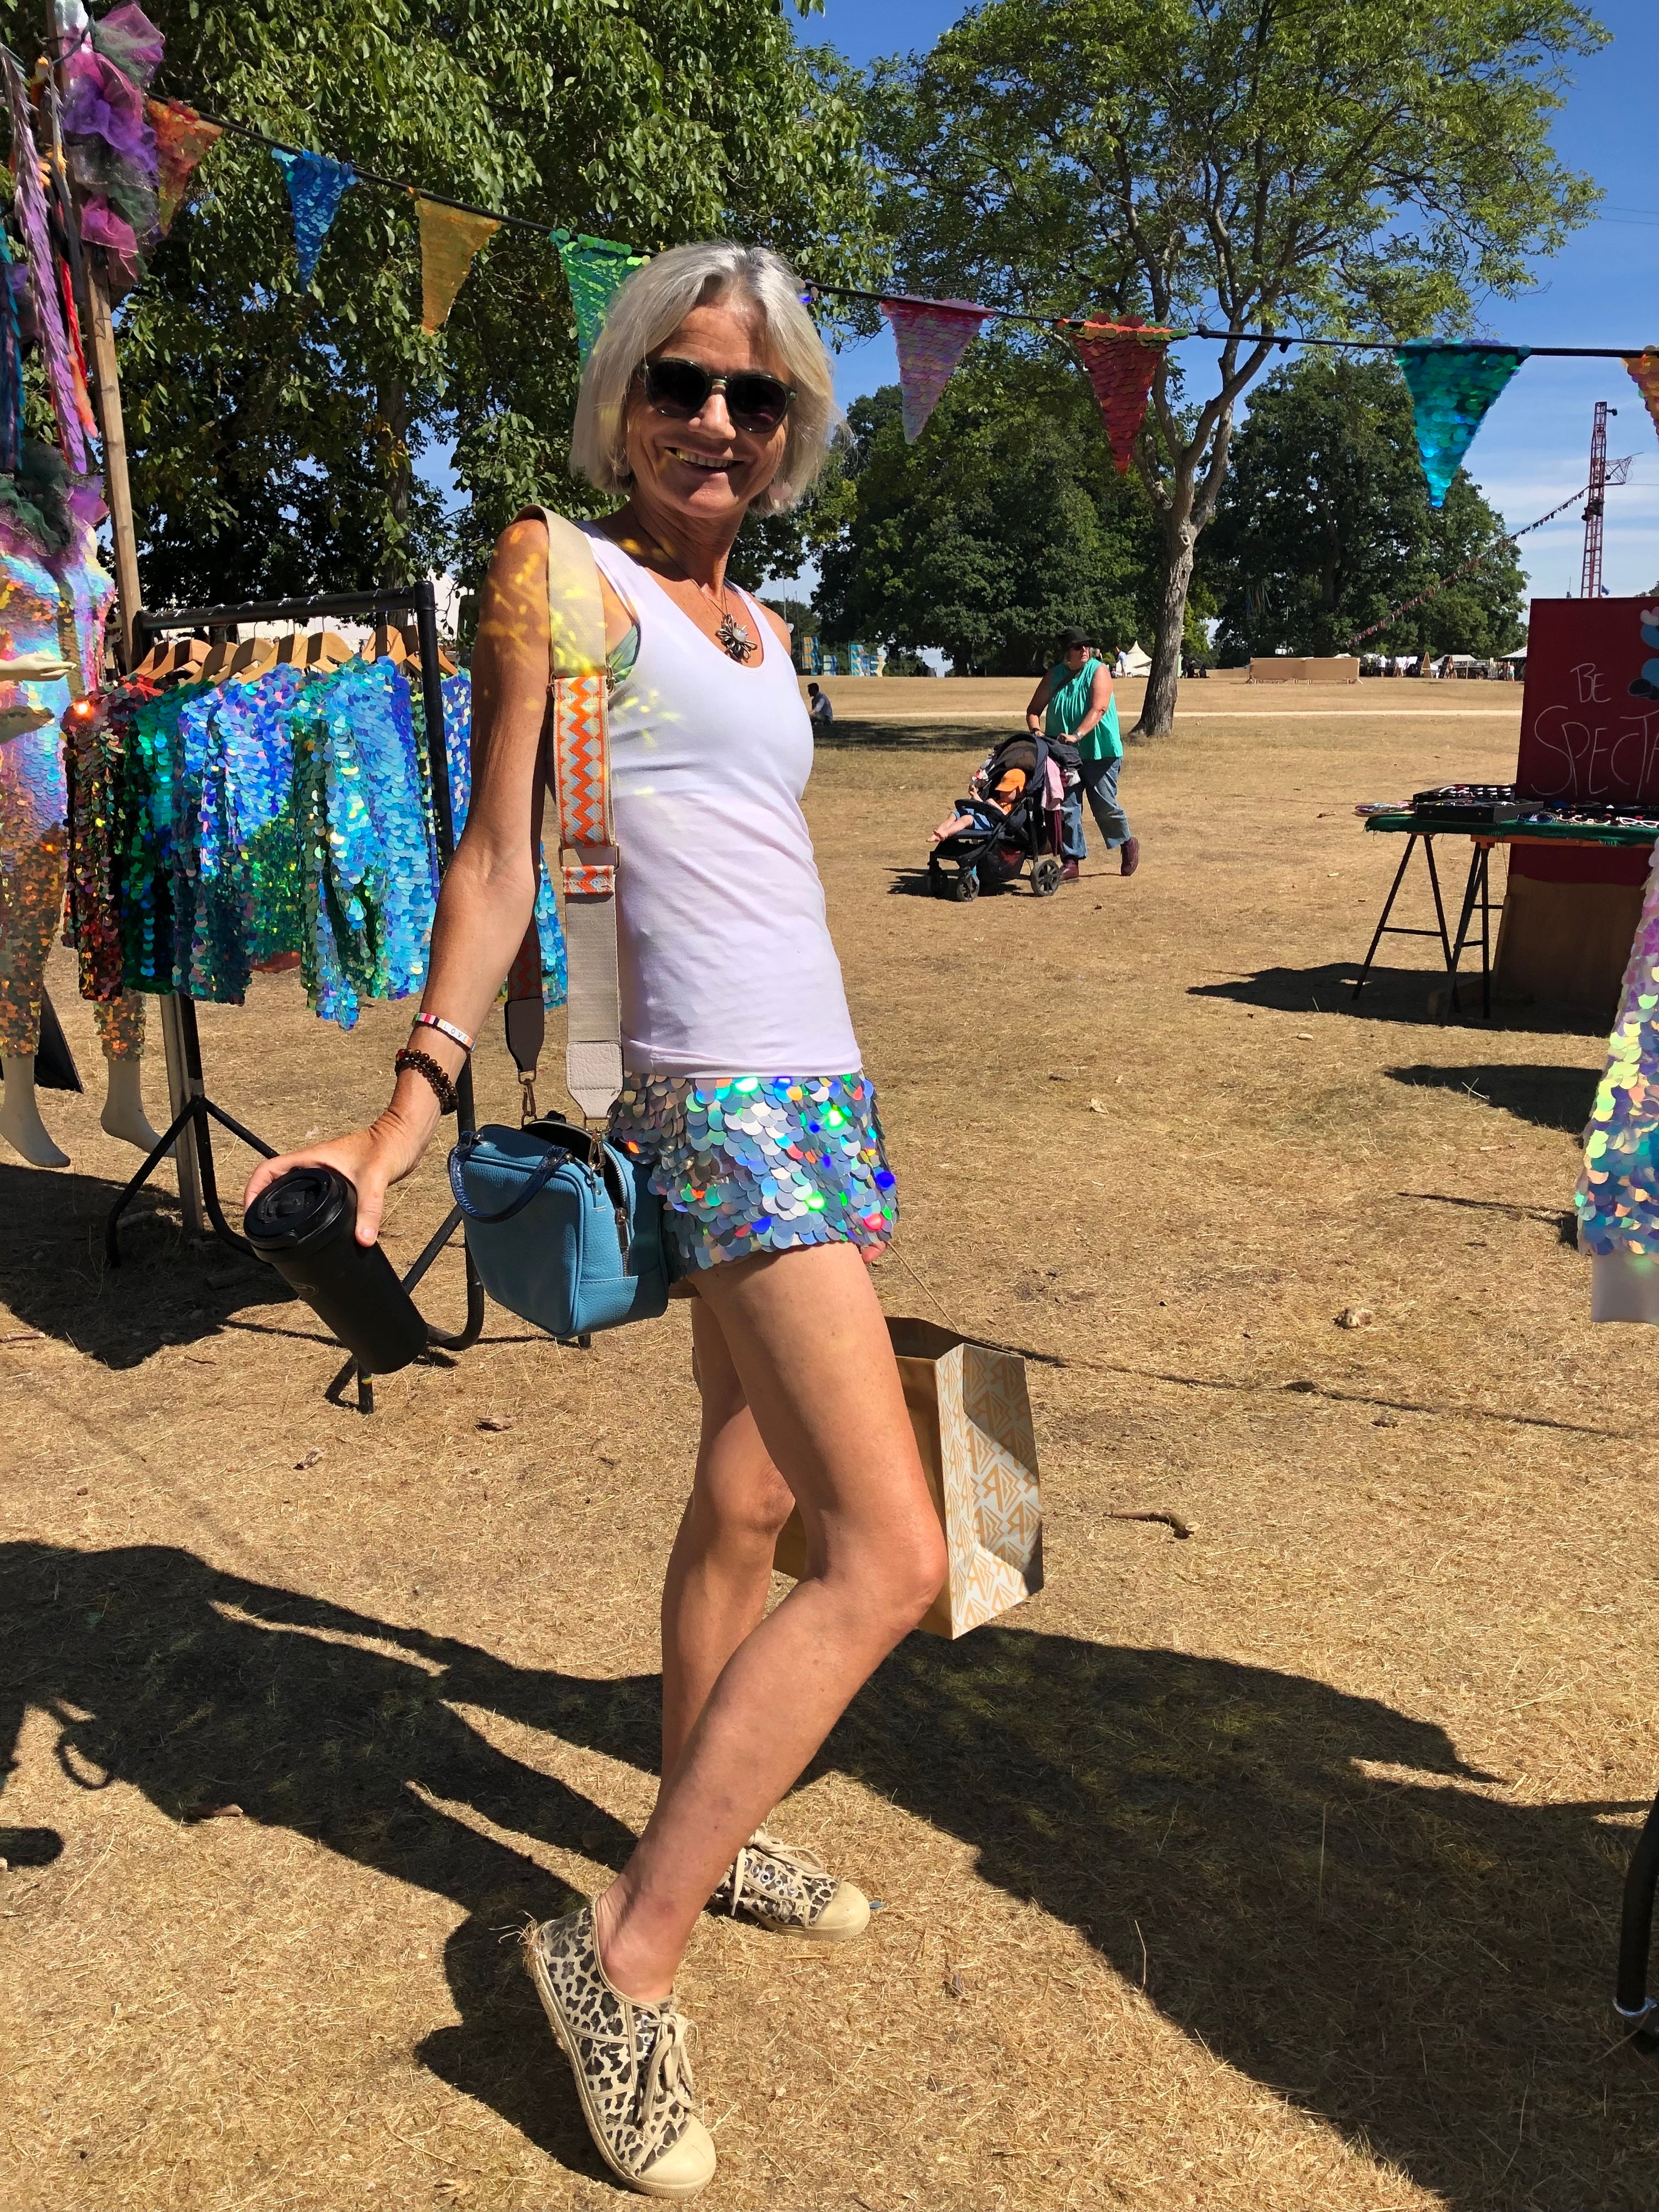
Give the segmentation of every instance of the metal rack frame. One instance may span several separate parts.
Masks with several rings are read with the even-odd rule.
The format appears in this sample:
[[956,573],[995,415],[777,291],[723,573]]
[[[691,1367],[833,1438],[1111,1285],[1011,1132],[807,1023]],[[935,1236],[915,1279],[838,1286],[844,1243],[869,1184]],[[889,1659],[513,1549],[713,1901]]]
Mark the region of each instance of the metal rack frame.
[[[412,612],[417,635],[427,747],[441,878],[453,858],[454,839],[444,724],[434,586],[424,579],[415,584],[305,598],[172,609],[138,609],[132,623],[135,641],[143,644],[167,631],[228,629],[261,623],[301,622],[330,616],[351,620]],[[186,1102],[111,1208],[106,1224],[105,1249],[108,1266],[119,1267],[119,1224],[122,1215],[169,1151],[188,1133],[198,1158],[204,1206],[215,1236],[240,1255],[252,1255],[252,1247],[228,1225],[220,1201],[211,1148],[211,1129],[215,1121],[264,1158],[276,1157],[275,1150],[219,1106],[206,1094],[194,1002],[182,994],[177,1000],[184,1043]],[[434,1347],[461,1352],[477,1340],[485,1315],[483,1289],[469,1249],[465,1254],[467,1314],[461,1331],[449,1334],[428,1326]],[[458,1206],[451,1212],[403,1279],[409,1288],[420,1280],[464,1222]],[[359,1411],[374,1411],[373,1380],[349,1359],[326,1393],[336,1401],[356,1373]],[[470,1060],[457,1079],[459,1129],[469,1132],[477,1123]]]

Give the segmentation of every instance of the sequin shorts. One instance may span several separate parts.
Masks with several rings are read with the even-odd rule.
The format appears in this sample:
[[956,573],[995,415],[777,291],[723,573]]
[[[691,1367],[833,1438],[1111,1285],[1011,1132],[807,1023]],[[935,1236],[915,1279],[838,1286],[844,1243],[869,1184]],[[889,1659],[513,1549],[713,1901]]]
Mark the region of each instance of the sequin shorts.
[[873,1086],[860,1073],[825,1077],[705,1079],[629,1074],[611,1118],[609,1137],[620,1150],[652,1162],[651,1184],[665,1199],[668,1231],[682,1275],[750,1254],[843,1242],[875,1246],[890,1238],[896,1221],[896,1180],[887,1163]]

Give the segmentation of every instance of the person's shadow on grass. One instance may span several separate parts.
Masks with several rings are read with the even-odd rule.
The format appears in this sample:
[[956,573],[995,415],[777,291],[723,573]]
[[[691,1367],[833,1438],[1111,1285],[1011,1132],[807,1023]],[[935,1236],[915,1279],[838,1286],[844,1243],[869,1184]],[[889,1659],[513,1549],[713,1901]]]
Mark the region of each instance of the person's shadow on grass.
[[[1077,1928],[1166,2014],[1211,2051],[1468,2212],[1514,2206],[1646,2208],[1659,2074],[1618,2051],[1607,2003],[1624,1838],[1597,1821],[1612,1807],[1511,1805],[1461,1761],[1441,1729],[1304,1676],[1015,1628],[987,1628],[954,1645],[913,1637],[860,1694],[820,1759],[977,1848],[981,1876]],[[634,1838],[602,1809],[485,1741],[457,1709],[471,1707],[653,1770],[659,1692],[655,1677],[599,1681],[514,1666],[478,1648],[218,1572],[182,1550],[89,1551],[19,1543],[0,1549],[0,1616],[11,1623],[13,1654],[0,1683],[0,1746],[31,1705],[56,1718],[65,1771],[137,1786],[172,1818],[198,1817],[222,1803],[452,1899],[466,1913],[445,1955],[460,2024],[426,2038],[420,2057],[569,2166],[599,2171],[510,1941],[514,1924],[567,1908],[569,1893],[502,1832],[620,1865]]]

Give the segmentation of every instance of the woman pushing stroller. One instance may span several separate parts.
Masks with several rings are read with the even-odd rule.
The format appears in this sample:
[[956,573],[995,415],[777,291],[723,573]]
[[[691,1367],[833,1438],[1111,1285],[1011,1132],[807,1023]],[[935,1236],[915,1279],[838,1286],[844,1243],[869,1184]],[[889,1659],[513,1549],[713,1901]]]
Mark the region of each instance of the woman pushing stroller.
[[1116,796],[1122,757],[1122,744],[1110,670],[1085,629],[1070,628],[1057,641],[1060,658],[1039,684],[1027,708],[1027,726],[1032,735],[1042,734],[1065,770],[1075,772],[1078,781],[1069,785],[1065,802],[1064,877],[1074,880],[1086,851],[1082,826],[1082,798],[1085,793],[1109,850],[1121,851],[1121,872],[1130,877],[1139,866],[1140,845]]

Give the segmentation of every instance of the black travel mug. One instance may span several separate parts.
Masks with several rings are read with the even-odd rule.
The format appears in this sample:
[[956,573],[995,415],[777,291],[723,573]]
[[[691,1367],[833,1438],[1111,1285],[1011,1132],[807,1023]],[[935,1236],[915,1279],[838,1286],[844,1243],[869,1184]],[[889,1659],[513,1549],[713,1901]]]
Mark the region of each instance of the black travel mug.
[[379,1243],[363,1247],[355,1238],[356,1194],[353,1184],[330,1167],[306,1166],[290,1170],[264,1189],[244,1214],[243,1231],[258,1256],[271,1263],[293,1291],[310,1305],[354,1357],[363,1374],[385,1375],[403,1369],[428,1347],[428,1328]]

